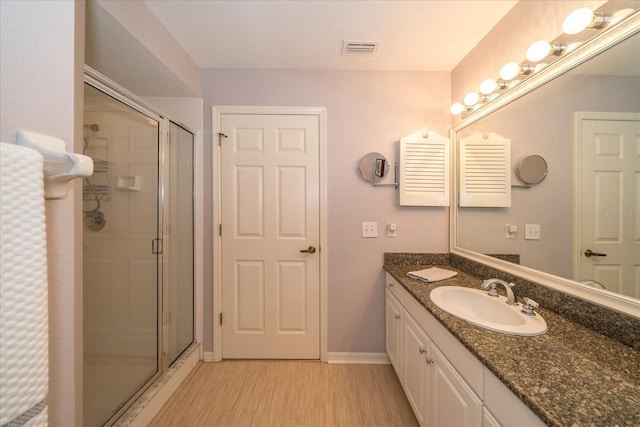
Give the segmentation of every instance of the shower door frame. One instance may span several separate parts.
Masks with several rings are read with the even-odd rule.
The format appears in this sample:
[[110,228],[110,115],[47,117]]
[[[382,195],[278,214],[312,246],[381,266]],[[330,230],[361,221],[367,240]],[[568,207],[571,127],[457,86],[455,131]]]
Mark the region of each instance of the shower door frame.
[[[146,101],[91,68],[85,65],[84,83],[89,85],[120,102],[158,122],[158,157],[157,220],[156,237],[162,241],[165,234],[165,213],[168,209],[165,197],[168,185],[167,178],[167,154],[169,142],[169,130],[171,121],[193,135],[192,160],[193,204],[193,293],[194,297],[193,308],[193,324],[192,328],[193,340],[185,352],[199,343],[197,324],[198,311],[197,260],[201,258],[196,241],[198,230],[196,216],[198,177],[197,166],[197,150],[196,132],[181,122],[169,119],[168,115],[162,112]],[[158,312],[157,323],[157,372],[141,387],[106,421],[105,425],[112,425],[130,408],[132,404],[144,394],[168,369],[170,365],[167,357],[169,341],[168,336],[168,330],[165,326],[168,314],[168,305],[164,294],[167,287],[164,278],[164,271],[165,267],[162,261],[162,252],[156,254],[157,284],[157,308]]]

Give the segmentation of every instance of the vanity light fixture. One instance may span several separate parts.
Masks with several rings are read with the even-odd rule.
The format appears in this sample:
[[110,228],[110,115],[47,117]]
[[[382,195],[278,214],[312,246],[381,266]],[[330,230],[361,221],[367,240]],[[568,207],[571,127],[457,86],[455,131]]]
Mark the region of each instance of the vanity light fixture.
[[596,13],[591,9],[587,7],[583,7],[573,11],[567,16],[563,22],[562,28],[564,33],[570,35],[576,34],[588,28],[597,29],[605,28],[612,20],[612,14]]
[[519,64],[515,62],[510,62],[503,66],[500,72],[500,76],[503,80],[507,81],[512,79],[519,75],[529,75],[534,71],[534,67],[526,64]]
[[460,114],[467,109],[464,105],[458,102],[455,102],[450,108],[450,110],[451,114],[456,115]]
[[493,79],[488,79],[484,81],[483,81],[480,86],[480,91],[481,93],[486,95],[490,94],[495,91],[498,87],[498,83]]
[[477,104],[480,98],[478,93],[474,92],[470,92],[465,95],[465,96],[463,101],[465,105],[471,107]]
[[[572,51],[584,42],[579,40],[566,45],[557,41],[549,42],[541,39],[528,47],[526,54],[526,59],[535,65],[523,63],[511,62],[504,65],[500,71],[500,80],[486,79],[480,86],[480,94],[471,92],[466,95],[462,103],[456,102],[451,106],[450,111],[453,115],[474,111],[500,95],[499,91],[512,88],[531,75],[540,71],[550,64],[541,62],[546,57],[554,56],[558,57]],[[586,29],[601,29],[624,19],[636,10],[634,9],[622,9],[612,14],[597,12],[587,7],[582,7],[571,12],[564,20],[562,26],[563,32],[569,35],[577,34]],[[517,76],[525,76],[521,79],[516,79]]]
[[551,43],[545,40],[539,40],[534,43],[527,49],[526,56],[527,60],[533,62],[537,62],[543,59],[548,56],[559,56],[563,54],[566,50],[566,46],[560,43],[553,42]]
[[480,86],[480,92],[485,95],[491,95],[494,91],[507,89],[509,87],[508,83],[500,79],[496,80],[492,79],[486,79]]

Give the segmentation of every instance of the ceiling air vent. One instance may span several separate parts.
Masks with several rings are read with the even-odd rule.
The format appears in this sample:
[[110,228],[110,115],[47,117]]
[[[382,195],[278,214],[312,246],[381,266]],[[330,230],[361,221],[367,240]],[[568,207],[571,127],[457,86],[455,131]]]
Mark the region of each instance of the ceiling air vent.
[[343,42],[342,55],[374,56],[377,52],[379,44],[379,42],[365,41],[352,41],[344,40]]

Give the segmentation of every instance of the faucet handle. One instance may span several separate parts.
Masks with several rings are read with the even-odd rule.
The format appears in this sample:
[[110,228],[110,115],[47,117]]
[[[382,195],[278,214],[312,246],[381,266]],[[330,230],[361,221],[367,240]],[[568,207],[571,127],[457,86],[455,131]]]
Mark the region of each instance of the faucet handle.
[[526,315],[531,316],[535,316],[536,314],[533,310],[539,307],[539,304],[535,301],[527,297],[523,297],[524,305],[523,303],[521,312]]
[[486,285],[483,284],[483,288],[486,289],[488,289],[488,293],[487,294],[492,297],[497,297],[499,296],[497,291],[495,283],[491,283]]
[[491,280],[486,280],[481,284],[481,288],[485,290],[488,290],[488,295],[492,297],[498,297],[497,289],[496,288],[496,284]]

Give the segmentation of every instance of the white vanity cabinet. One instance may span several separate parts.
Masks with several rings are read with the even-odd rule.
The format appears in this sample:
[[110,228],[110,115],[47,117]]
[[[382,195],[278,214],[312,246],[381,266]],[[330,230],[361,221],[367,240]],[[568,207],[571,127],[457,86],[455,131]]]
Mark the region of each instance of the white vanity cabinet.
[[386,351],[390,361],[396,373],[402,382],[402,377],[400,369],[400,351],[401,353],[402,323],[403,309],[396,297],[395,298],[388,288],[386,291],[386,300],[385,304],[386,308],[385,312],[386,320]]
[[432,359],[430,358],[431,342],[427,335],[409,314],[405,310],[403,320],[403,339],[401,357],[403,385],[407,398],[411,405],[418,420],[421,425],[429,425],[428,421],[430,404],[430,380]]
[[432,346],[432,356],[433,362],[432,366],[431,385],[430,426],[482,426],[483,403],[457,372],[437,347]]
[[[466,383],[427,334],[424,327],[405,307],[416,300],[391,277],[387,275],[386,306],[386,325],[387,337],[386,342],[387,352],[420,425],[425,426],[441,426],[480,427],[482,423],[482,401]],[[482,365],[475,367],[482,372]]]
[[[421,426],[497,427],[503,425],[544,426],[543,422],[503,384],[483,366],[481,362],[448,331],[401,285],[387,273],[386,278],[386,346],[388,355],[417,418]],[[507,401],[509,406],[508,414],[503,406]]]

